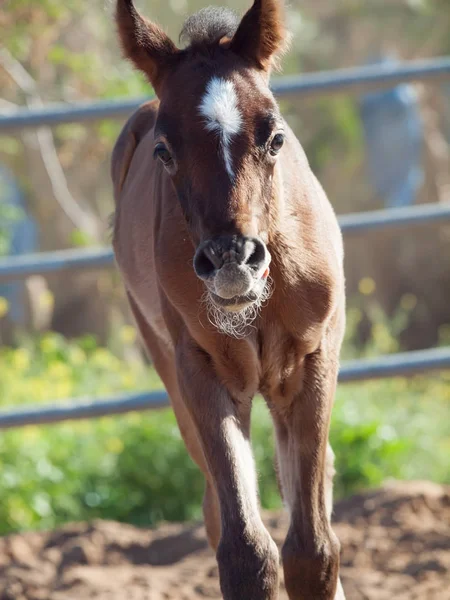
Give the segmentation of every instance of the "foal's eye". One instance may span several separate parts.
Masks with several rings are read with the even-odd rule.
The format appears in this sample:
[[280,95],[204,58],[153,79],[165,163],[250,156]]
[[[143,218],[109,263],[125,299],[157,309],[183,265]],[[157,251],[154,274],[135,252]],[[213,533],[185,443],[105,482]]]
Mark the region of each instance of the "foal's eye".
[[153,156],[155,157],[153,158],[158,158],[164,165],[169,166],[172,161],[172,156],[169,151],[163,143],[158,143],[155,147]]
[[277,133],[273,138],[270,145],[270,152],[273,156],[277,154],[281,149],[284,143],[284,135],[280,133]]

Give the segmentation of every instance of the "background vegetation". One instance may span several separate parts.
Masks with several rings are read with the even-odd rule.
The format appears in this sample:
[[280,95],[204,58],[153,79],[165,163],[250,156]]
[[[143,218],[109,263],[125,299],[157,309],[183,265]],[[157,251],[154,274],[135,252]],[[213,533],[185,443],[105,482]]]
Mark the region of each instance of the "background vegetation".
[[[7,431],[0,438],[0,533],[32,528],[50,528],[67,521],[97,518],[117,519],[142,525],[155,524],[161,519],[180,520],[200,517],[203,478],[186,453],[172,411],[130,413],[124,416]],[[387,478],[421,478],[450,483],[450,423],[448,417],[450,394],[450,373],[441,375],[339,386],[332,422],[331,441],[337,456],[336,497],[342,497],[359,489],[378,485]],[[32,404],[73,396],[96,396],[124,390],[156,389],[161,386],[156,374],[139,360],[123,361],[107,349],[98,346],[92,336],[69,342],[58,334],[50,333],[34,340],[26,339],[18,349],[0,349],[0,395],[2,407]],[[262,400],[256,400],[253,414],[253,443],[259,476],[262,506],[266,508],[279,507],[280,503],[273,467],[273,443],[270,419]],[[370,343],[362,352],[367,355],[397,346],[386,324],[378,322],[374,327]],[[359,317],[352,314],[344,356],[351,357],[356,351],[350,337]],[[133,343],[134,331],[126,326],[119,335],[125,349]]]

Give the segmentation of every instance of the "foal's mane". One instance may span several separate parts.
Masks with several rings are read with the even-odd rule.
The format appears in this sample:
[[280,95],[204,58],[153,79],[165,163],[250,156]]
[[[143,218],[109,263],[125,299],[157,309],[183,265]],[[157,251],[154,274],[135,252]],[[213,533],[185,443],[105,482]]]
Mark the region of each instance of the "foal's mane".
[[232,38],[236,32],[240,21],[238,15],[230,9],[222,7],[206,7],[186,19],[180,34],[180,41],[192,47],[218,44],[224,38]]

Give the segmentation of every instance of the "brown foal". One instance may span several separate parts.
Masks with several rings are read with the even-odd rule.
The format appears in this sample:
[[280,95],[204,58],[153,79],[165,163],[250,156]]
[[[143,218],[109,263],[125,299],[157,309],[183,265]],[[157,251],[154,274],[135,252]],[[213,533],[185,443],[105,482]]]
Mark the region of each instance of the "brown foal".
[[290,527],[281,552],[287,592],[291,600],[328,600],[345,598],[339,582],[339,543],[331,528],[333,453],[327,442],[344,326],[344,286],[342,241],[334,212],[310,167],[301,146],[282,117],[268,84],[270,72],[286,41],[282,0],[256,0],[241,21],[226,9],[204,9],[186,21],[182,32],[185,48],[180,50],[158,26],[140,16],[131,0],[118,0],[116,18],[124,54],[146,75],[159,98],[140,107],[124,126],[113,152],[112,169],[116,204],[113,245],[133,314],[145,344],[168,391],[187,448],[205,476],[204,517],[210,545],[216,550],[223,596],[227,600],[270,600],[278,598],[279,553],[260,518],[256,475],[249,437],[252,399],[259,391],[267,402],[276,432],[277,468],[282,497],[290,515]]

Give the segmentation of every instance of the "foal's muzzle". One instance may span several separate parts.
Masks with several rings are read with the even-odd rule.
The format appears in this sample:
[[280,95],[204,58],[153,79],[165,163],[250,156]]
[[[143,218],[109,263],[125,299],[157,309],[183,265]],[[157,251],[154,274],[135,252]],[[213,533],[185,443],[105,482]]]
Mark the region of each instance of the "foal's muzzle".
[[222,306],[248,304],[256,300],[264,288],[270,261],[270,255],[264,243],[258,238],[236,236],[223,236],[206,241],[199,246],[194,257],[194,268],[197,276],[204,281],[216,303]]

